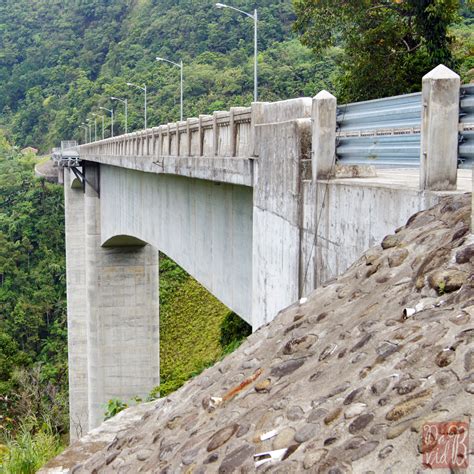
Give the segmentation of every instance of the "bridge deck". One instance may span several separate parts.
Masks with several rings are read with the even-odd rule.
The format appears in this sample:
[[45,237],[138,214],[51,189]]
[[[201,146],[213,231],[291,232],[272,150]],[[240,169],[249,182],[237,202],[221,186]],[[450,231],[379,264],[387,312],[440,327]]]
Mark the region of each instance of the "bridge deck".
[[[333,184],[338,184],[353,185],[384,188],[403,189],[419,191],[419,169],[402,169],[398,168],[396,169],[378,169],[376,177],[356,178],[343,178],[333,179],[329,182]],[[455,192],[472,192],[472,171],[469,169],[459,169],[457,179],[457,188]],[[450,191],[442,191],[442,194],[446,194]]]

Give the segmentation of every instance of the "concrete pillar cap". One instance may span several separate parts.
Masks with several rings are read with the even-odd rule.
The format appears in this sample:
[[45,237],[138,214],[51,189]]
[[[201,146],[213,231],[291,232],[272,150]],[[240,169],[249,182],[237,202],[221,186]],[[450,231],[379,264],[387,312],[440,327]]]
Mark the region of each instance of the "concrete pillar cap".
[[444,65],[440,64],[433,69],[424,76],[423,75],[423,80],[432,79],[460,79],[460,76],[456,73]]
[[328,99],[336,99],[336,97],[332,94],[326,90],[321,90],[314,98],[315,100]]

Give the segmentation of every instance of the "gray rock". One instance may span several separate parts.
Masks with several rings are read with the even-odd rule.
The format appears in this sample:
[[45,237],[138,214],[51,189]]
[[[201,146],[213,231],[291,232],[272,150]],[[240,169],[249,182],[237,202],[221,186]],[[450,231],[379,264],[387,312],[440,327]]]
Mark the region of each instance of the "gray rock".
[[282,362],[279,364],[271,368],[270,375],[277,377],[282,377],[290,374],[302,366],[305,362],[305,358],[301,358],[299,359],[293,359],[286,361]]
[[141,450],[137,453],[136,457],[138,461],[144,461],[148,459],[153,453],[153,451],[146,449],[145,450]]
[[282,449],[286,448],[291,445],[294,441],[295,430],[292,428],[287,427],[280,431],[273,441],[273,449]]
[[353,434],[360,431],[364,429],[371,423],[374,418],[374,414],[363,414],[356,418],[349,426],[349,431],[352,435]]
[[384,250],[398,246],[401,242],[401,239],[399,235],[387,235],[383,240],[381,244],[381,245]]
[[287,418],[291,421],[296,421],[302,418],[303,418],[304,414],[303,409],[299,406],[292,406],[294,407],[290,407],[287,411]]
[[253,455],[255,451],[253,446],[246,444],[236,449],[227,455],[223,460],[218,470],[219,474],[227,474],[234,473],[236,469],[246,462],[249,459],[253,459]]
[[346,419],[350,419],[360,415],[367,407],[367,405],[363,403],[356,403],[351,405],[345,410],[344,416]]
[[363,443],[361,446],[353,451],[350,456],[351,461],[355,461],[362,458],[366,456],[376,449],[380,442],[376,441],[371,441],[369,442]]
[[457,290],[462,287],[467,280],[467,273],[457,270],[438,270],[429,275],[428,280],[430,287],[436,290],[440,294],[452,292]]
[[409,251],[404,248],[394,250],[389,256],[388,259],[389,267],[392,267],[391,268],[400,266],[405,260],[408,256],[408,252]]
[[212,451],[220,447],[224,444],[236,433],[239,428],[238,424],[235,423],[231,425],[221,429],[214,434],[211,438],[209,443],[207,447],[208,452]]
[[382,460],[386,458],[393,452],[394,448],[394,446],[392,445],[387,445],[379,451],[378,455],[379,459],[383,459]]
[[195,448],[183,454],[181,460],[184,465],[189,465],[196,461],[197,457],[198,454],[200,449],[199,448]]
[[302,443],[307,441],[311,439],[316,436],[319,430],[319,425],[317,424],[306,424],[296,432],[294,438],[297,443]]
[[306,454],[303,461],[303,465],[304,469],[308,470],[309,469],[322,460],[327,454],[328,450],[326,449],[317,449],[317,450],[306,453]]
[[356,401],[360,400],[364,394],[365,390],[365,387],[359,387],[348,394],[348,395],[343,402],[344,405],[348,405]]
[[474,259],[474,244],[471,244],[459,250],[456,254],[456,262],[459,264],[463,264],[469,262]]

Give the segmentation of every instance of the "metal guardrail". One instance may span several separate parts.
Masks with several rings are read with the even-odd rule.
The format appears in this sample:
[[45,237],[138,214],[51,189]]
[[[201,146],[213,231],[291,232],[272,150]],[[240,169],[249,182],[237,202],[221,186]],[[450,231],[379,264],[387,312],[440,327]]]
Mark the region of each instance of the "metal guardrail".
[[337,121],[338,125],[336,154],[339,160],[346,164],[368,164],[380,167],[419,167],[420,147],[421,103],[421,93],[409,94],[342,105],[338,107]]
[[460,93],[460,130],[459,141],[458,164],[459,168],[470,168],[474,166],[474,85],[462,85]]

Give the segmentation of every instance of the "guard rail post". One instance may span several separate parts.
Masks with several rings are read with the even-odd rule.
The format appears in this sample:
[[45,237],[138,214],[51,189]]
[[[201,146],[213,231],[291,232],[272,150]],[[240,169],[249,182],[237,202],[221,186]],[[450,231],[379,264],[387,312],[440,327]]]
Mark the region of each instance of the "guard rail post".
[[336,139],[336,118],[337,100],[332,94],[325,90],[321,90],[313,99],[312,106],[312,154],[311,152],[312,175],[313,181],[330,178],[334,171]]
[[459,110],[460,76],[442,64],[438,66],[424,76],[422,80],[422,113],[420,159],[420,190],[426,190],[439,191],[456,189],[457,179],[458,133]]

